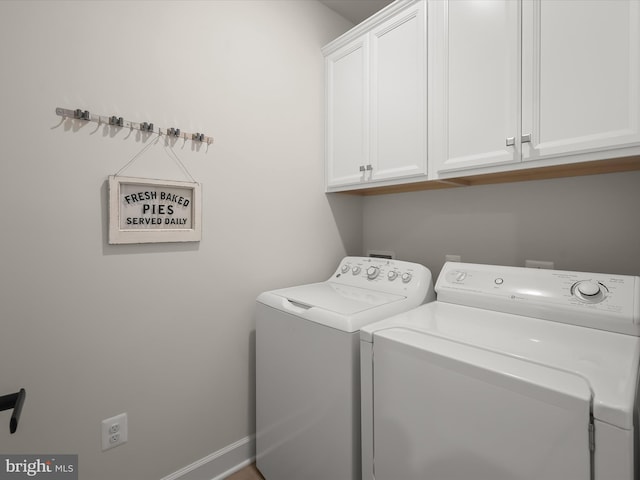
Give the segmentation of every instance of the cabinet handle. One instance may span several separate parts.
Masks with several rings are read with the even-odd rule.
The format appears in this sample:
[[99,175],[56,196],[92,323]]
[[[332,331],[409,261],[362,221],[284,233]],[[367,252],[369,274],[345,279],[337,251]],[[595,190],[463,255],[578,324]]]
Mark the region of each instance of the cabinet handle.
[[515,137],[508,137],[506,140],[506,146],[514,146],[515,144]]
[[366,171],[365,170],[365,169],[364,165],[360,165],[359,167],[359,171],[362,172]]
[[373,165],[370,164],[366,165],[366,169],[367,171],[371,171],[372,170],[372,166]]
[[522,135],[521,140],[522,143],[530,143],[532,139],[531,137],[531,133],[526,134]]

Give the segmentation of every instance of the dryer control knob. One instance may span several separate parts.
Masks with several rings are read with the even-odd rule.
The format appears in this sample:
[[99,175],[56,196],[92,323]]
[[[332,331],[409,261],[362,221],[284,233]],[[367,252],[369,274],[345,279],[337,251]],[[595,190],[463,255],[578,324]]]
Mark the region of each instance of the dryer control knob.
[[344,265],[341,267],[341,271],[343,274],[348,272],[350,268],[350,266],[348,265]]
[[412,274],[408,272],[404,272],[401,277],[403,282],[404,283],[408,283],[410,282],[412,278]]
[[596,295],[601,292],[600,284],[593,280],[583,281],[578,283],[576,287],[579,292],[584,295],[591,297]]
[[598,303],[604,300],[607,296],[608,290],[604,285],[595,280],[583,280],[575,283],[571,289],[572,294],[578,299],[587,303]]
[[393,281],[394,280],[398,277],[398,273],[396,271],[392,270],[393,271],[389,271],[387,276],[389,281]]
[[361,271],[361,267],[357,266],[354,266],[352,269],[352,274],[354,275],[358,275]]
[[378,276],[379,272],[379,268],[374,266],[370,266],[366,271],[368,279],[372,280],[376,278]]

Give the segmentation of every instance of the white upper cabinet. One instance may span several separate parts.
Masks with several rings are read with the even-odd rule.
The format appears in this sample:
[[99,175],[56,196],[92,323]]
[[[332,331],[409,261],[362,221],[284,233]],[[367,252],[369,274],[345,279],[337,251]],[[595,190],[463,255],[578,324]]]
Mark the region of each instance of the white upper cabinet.
[[391,19],[374,29],[370,34],[371,48],[371,149],[370,154],[371,162],[375,167],[372,171],[372,179],[382,180],[422,174],[426,174],[427,155],[426,132],[427,111],[426,48],[426,28],[424,14],[424,4],[420,3],[413,8]]
[[640,36],[640,2],[635,0],[439,0],[429,3],[430,114],[429,119],[429,156],[433,164],[432,178],[445,177],[472,169],[475,174],[632,155],[640,153]]
[[331,185],[345,185],[358,183],[363,175],[360,168],[369,163],[368,128],[369,93],[368,70],[368,43],[365,38],[359,38],[334,52],[326,58],[327,92],[326,115],[327,115],[326,152],[327,174]]
[[640,144],[640,2],[636,0],[582,0],[546,1],[525,1],[523,5],[523,106],[522,129],[524,135],[531,134],[531,142],[523,144],[523,160],[531,160],[568,154],[597,151]]
[[326,175],[327,191],[334,191],[426,179],[427,167],[427,108],[426,23],[425,0],[396,2],[324,48],[326,59],[327,112],[326,139]]
[[519,161],[514,142],[519,130],[520,104],[520,72],[518,66],[520,59],[520,4],[516,1],[453,0],[432,2],[429,28],[434,39],[430,46],[431,108],[429,139],[429,156],[438,162],[437,170],[442,171]]

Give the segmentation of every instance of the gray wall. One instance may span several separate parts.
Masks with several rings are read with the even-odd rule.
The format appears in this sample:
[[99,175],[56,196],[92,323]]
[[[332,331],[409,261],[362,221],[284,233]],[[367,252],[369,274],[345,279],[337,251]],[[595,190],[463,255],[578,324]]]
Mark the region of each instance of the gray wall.
[[[219,0],[207,2],[0,1],[0,139],[2,143],[0,194],[2,228],[0,288],[0,395],[26,387],[28,396],[18,433],[8,435],[8,412],[0,413],[0,453],[79,453],[81,478],[96,480],[120,478],[159,479],[254,432],[253,380],[253,302],[259,291],[327,278],[341,256],[372,248],[395,250],[399,258],[421,262],[438,272],[447,253],[461,254],[466,261],[521,265],[525,258],[555,261],[558,268],[640,274],[638,206],[640,202],[640,173],[625,174],[368,197],[323,194],[323,60],[319,49],[351,26],[316,1],[263,0]],[[210,134],[217,140],[210,148],[177,144],[175,150],[203,189],[203,238],[200,243],[117,246],[107,245],[107,178],[137,154],[149,140],[92,123],[63,121],[53,113],[58,105]],[[155,145],[126,171],[127,175],[157,178],[186,179],[160,145]],[[107,452],[100,452],[100,420],[122,412],[129,414],[129,443]]]
[[582,177],[458,188],[452,189],[366,197],[363,206],[364,230],[364,249],[394,250],[398,258],[418,262],[430,267],[436,277],[444,263],[446,254],[459,254],[465,262],[523,266],[526,259],[554,261],[555,269],[640,275],[640,171]]
[[[254,433],[253,307],[256,295],[263,290],[328,278],[342,256],[361,252],[361,200],[354,197],[327,198],[323,193],[324,77],[321,47],[348,29],[350,24],[316,1],[215,1],[203,2],[177,1],[0,2],[0,127],[1,153],[0,198],[2,227],[0,289],[0,396],[26,387],[27,398],[18,432],[9,436],[9,413],[0,413],[0,453],[78,453],[82,479],[158,479]],[[174,149],[195,179],[203,184],[203,230],[201,243],[112,246],[107,244],[107,177],[122,168],[150,140],[94,123],[63,121],[55,113],[55,107],[88,109],[93,113],[213,135],[215,142],[209,148],[177,143]],[[139,157],[126,175],[183,180],[185,176],[158,144]],[[100,446],[100,421],[124,411],[129,415],[129,443],[103,453]]]

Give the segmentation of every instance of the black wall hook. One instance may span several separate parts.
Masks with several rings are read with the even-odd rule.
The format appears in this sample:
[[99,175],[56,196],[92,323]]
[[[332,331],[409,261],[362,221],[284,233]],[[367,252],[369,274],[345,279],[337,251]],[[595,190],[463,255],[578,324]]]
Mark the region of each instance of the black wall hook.
[[25,389],[21,388],[20,391],[9,395],[0,396],[0,411],[9,409],[13,409],[10,421],[10,433],[13,434],[17,429],[18,424],[26,395]]

